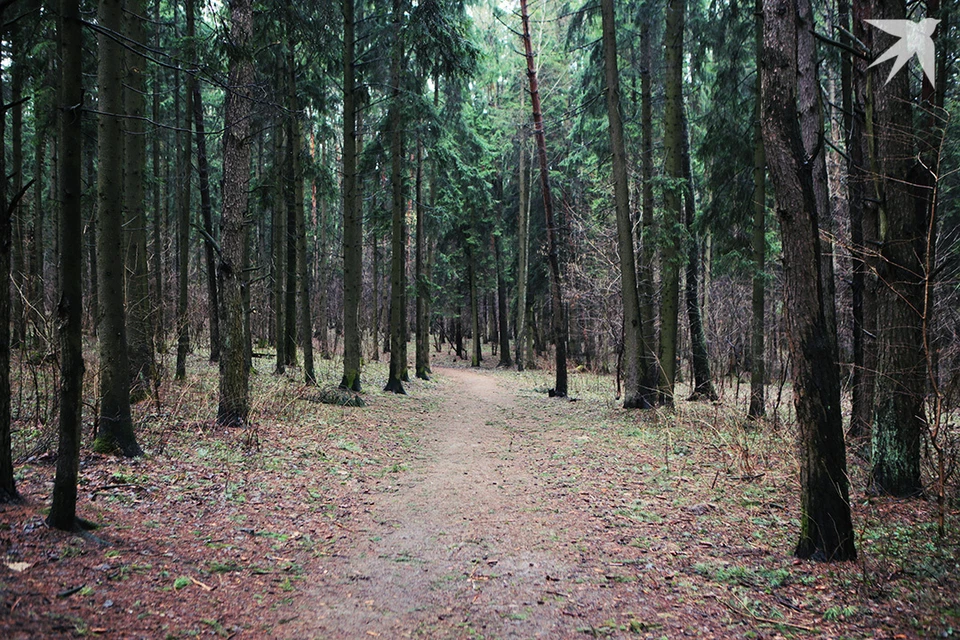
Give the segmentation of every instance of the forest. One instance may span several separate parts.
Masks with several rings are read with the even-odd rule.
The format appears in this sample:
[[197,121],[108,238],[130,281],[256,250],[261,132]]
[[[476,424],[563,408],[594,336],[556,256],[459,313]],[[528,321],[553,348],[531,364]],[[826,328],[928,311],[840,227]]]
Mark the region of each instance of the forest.
[[954,198],[960,156],[957,7],[949,0],[156,0],[0,0],[0,553],[0,635],[11,638],[346,637],[948,637],[960,631],[960,206]]

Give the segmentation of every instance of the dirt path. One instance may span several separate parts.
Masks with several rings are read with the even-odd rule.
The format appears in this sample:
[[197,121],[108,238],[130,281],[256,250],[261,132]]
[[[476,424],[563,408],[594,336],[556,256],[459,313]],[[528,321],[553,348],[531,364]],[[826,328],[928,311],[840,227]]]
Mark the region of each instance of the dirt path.
[[310,603],[281,635],[285,637],[559,637],[572,634],[576,629],[570,593],[563,593],[572,569],[560,530],[569,525],[570,514],[560,516],[531,473],[530,461],[519,455],[506,421],[516,420],[516,397],[491,375],[460,369],[443,369],[445,399],[423,433],[425,456],[399,484],[372,498],[371,513],[376,523],[371,530],[354,532],[351,548],[323,561],[323,572],[306,599]]

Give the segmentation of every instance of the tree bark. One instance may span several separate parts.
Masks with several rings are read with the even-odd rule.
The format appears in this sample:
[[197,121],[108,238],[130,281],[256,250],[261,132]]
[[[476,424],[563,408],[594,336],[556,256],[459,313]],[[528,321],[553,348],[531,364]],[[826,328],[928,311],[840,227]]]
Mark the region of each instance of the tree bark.
[[643,387],[645,355],[651,346],[644,342],[643,329],[640,313],[633,231],[633,223],[630,212],[626,151],[621,111],[615,17],[613,0],[601,0],[605,70],[607,111],[612,151],[614,202],[616,214],[621,275],[621,291],[623,311],[623,324],[624,408],[648,408],[654,405],[655,398],[650,389]]
[[[517,241],[518,249],[517,292],[516,323],[516,362],[518,371],[523,371],[530,362],[525,355],[526,339],[529,331],[526,319],[528,280],[528,251],[529,213],[530,199],[526,171],[527,137],[526,127],[521,125],[519,132],[518,152],[519,158],[518,162],[519,168],[519,203]],[[525,88],[521,87],[521,112],[524,107]]]
[[[143,119],[145,86],[143,70],[144,59],[129,49],[126,53],[126,74],[125,105],[128,118],[123,125],[126,134],[124,140],[124,196],[126,219],[126,292],[128,355],[130,362],[131,398],[136,401],[150,394],[156,374],[152,303],[150,299],[147,247],[147,225],[144,204],[145,199],[144,176],[146,161]],[[128,9],[125,15],[128,37],[135,42],[145,42],[142,0],[128,0]]]
[[555,364],[556,372],[555,387],[550,392],[551,396],[566,397],[568,392],[568,382],[566,364],[566,328],[564,320],[563,292],[559,264],[559,253],[556,228],[553,212],[553,205],[550,188],[544,129],[536,68],[530,35],[529,20],[526,0],[521,0],[521,14],[523,26],[523,38],[532,106],[535,138],[537,143],[542,196],[544,201],[548,257],[551,276],[551,300],[552,330],[555,347]]
[[480,315],[479,310],[479,301],[475,259],[474,252],[470,249],[468,243],[467,254],[468,281],[470,300],[470,311],[472,346],[471,355],[471,367],[479,367],[482,360],[481,332],[479,319]]
[[[191,215],[191,164],[193,96],[195,81],[193,74],[188,74],[186,79],[185,96],[185,109],[182,157],[179,169],[181,173],[179,206],[178,213],[178,277],[177,332],[178,340],[175,379],[184,380],[186,376],[186,359],[190,349],[188,306],[189,252]],[[195,48],[193,41],[195,34],[195,0],[185,0],[186,20],[186,56],[191,62],[195,56]]]
[[287,310],[285,293],[286,287],[287,230],[286,199],[284,198],[282,169],[285,132],[283,126],[276,126],[273,139],[273,153],[275,161],[273,169],[274,185],[274,199],[271,218],[273,283],[274,344],[276,353],[275,375],[284,374],[288,361],[286,351],[288,344],[286,337],[287,326],[286,317]]
[[497,317],[500,358],[498,366],[503,367],[510,367],[512,363],[510,352],[506,283],[502,255],[500,237],[495,235],[492,240],[495,257],[497,273]]
[[641,249],[638,267],[638,288],[640,316],[644,344],[648,345],[643,364],[643,389],[657,389],[659,376],[659,362],[656,350],[657,338],[655,323],[654,264],[656,255],[653,180],[654,174],[652,92],[652,62],[651,58],[650,11],[646,10],[641,17],[641,130],[642,134],[641,163],[641,224],[639,228]]
[[818,213],[811,166],[808,162],[798,119],[797,84],[797,0],[766,0],[763,7],[764,29],[764,65],[762,69],[762,124],[770,173],[776,193],[782,240],[788,338],[791,357],[795,405],[799,430],[801,505],[800,539],[795,550],[796,557],[828,561],[850,560],[856,556],[848,495],[848,484],[840,405],[840,383],[834,343],[830,338],[824,313],[819,238],[817,232]]
[[[21,499],[16,488],[12,456],[11,431],[11,395],[10,372],[11,339],[10,324],[10,279],[12,240],[12,219],[17,211],[19,187],[22,182],[14,162],[13,199],[8,203],[5,153],[0,153],[0,283],[4,283],[0,291],[0,504],[17,502]],[[0,149],[6,149],[6,107],[3,103],[2,77],[0,77]],[[0,25],[4,22],[4,7],[0,6]]]
[[[127,347],[124,286],[122,182],[115,177],[123,174],[123,137],[121,121],[123,110],[123,76],[122,71],[123,49],[111,36],[104,33],[98,36],[98,83],[99,87],[98,148],[99,165],[98,182],[98,242],[100,297],[99,339],[100,343],[100,403],[99,428],[94,447],[97,452],[119,452],[125,456],[137,456],[143,454],[134,435],[130,404],[130,372]],[[98,10],[99,24],[108,32],[123,33],[123,9],[121,0],[100,0]]]
[[343,192],[344,202],[343,206],[344,308],[344,369],[340,387],[359,392],[361,388],[361,351],[359,310],[362,292],[362,217],[358,200],[357,167],[357,122],[355,72],[354,0],[343,0],[343,19],[344,17],[343,48]]
[[[748,418],[756,420],[765,416],[765,329],[764,325],[765,311],[765,283],[766,279],[765,266],[766,242],[765,238],[766,194],[766,159],[761,124],[762,100],[762,89],[761,74],[757,74],[756,81],[755,111],[753,131],[754,139],[754,155],[753,178],[754,182],[753,209],[753,224],[751,245],[754,271],[752,285],[751,364],[750,404],[748,410]],[[756,0],[755,7],[756,24],[755,31],[755,40],[757,67],[762,66],[763,34],[763,0]]]
[[206,264],[210,335],[210,362],[218,362],[220,357],[220,344],[219,315],[217,311],[219,304],[217,287],[215,241],[209,178],[209,166],[207,152],[202,95],[199,87],[195,82],[193,94],[193,110],[196,132],[197,169],[200,198],[200,209],[204,232],[204,255]]
[[664,191],[664,239],[661,251],[662,293],[660,314],[659,381],[660,402],[667,405],[673,405],[676,373],[680,266],[681,258],[680,233],[683,186],[682,135],[683,104],[682,85],[683,61],[683,41],[685,0],[668,0],[665,37],[665,82],[664,129],[665,169],[670,183]]
[[[153,325],[155,333],[154,340],[155,348],[164,354],[166,350],[165,340],[166,334],[165,320],[163,273],[163,235],[161,230],[164,210],[161,204],[162,184],[160,175],[161,155],[160,149],[162,136],[156,131],[151,140],[153,183],[153,202],[152,241],[153,245],[152,264],[154,285],[151,297],[156,320]],[[153,75],[152,90],[152,117],[155,122],[161,122],[161,80],[161,66],[157,65]],[[155,2],[153,17],[155,26],[153,44],[156,49],[160,50],[160,2]],[[210,308],[211,317],[217,314],[216,308]]]
[[246,220],[248,213],[248,197],[250,176],[249,119],[252,106],[250,96],[254,72],[250,44],[253,34],[253,14],[250,0],[229,0],[231,22],[230,31],[229,81],[224,108],[225,131],[223,145],[223,208],[221,218],[221,253],[217,271],[220,296],[221,359],[219,365],[219,400],[217,425],[235,427],[246,426],[249,412],[249,368],[246,364],[243,290],[244,284]]
[[81,194],[82,109],[78,107],[83,103],[82,72],[82,33],[79,0],[60,0],[58,25],[61,68],[58,117],[60,144],[60,187],[61,245],[60,266],[63,271],[58,309],[59,338],[61,348],[59,438],[56,474],[53,487],[53,498],[46,524],[62,530],[74,530],[77,526],[76,510],[80,439],[82,419],[82,386],[84,371],[82,348],[82,217]]
[[689,148],[689,135],[685,109],[682,115],[682,141],[684,184],[684,220],[688,238],[685,299],[690,330],[694,378],[694,390],[689,399],[716,401],[718,396],[713,384],[700,299],[700,242],[695,228],[696,204]]
[[[924,334],[925,282],[929,209],[935,182],[930,170],[914,160],[916,142],[911,109],[908,75],[902,72],[895,75],[876,95],[876,133],[874,141],[880,178],[880,252],[877,271],[879,281],[878,304],[879,357],[873,433],[872,489],[900,497],[918,495],[923,489],[920,474],[920,445],[926,426],[924,402],[928,380]],[[905,19],[905,0],[877,0],[877,17],[881,19]],[[878,45],[885,48],[895,41],[883,37]]]
[[423,201],[423,142],[418,138],[417,142],[415,187],[416,199],[415,207],[416,219],[415,271],[416,291],[415,311],[416,315],[415,374],[417,378],[429,380],[430,367],[429,352],[429,319],[426,314],[429,291],[429,284],[426,277],[425,268],[425,252],[426,234],[425,215]]

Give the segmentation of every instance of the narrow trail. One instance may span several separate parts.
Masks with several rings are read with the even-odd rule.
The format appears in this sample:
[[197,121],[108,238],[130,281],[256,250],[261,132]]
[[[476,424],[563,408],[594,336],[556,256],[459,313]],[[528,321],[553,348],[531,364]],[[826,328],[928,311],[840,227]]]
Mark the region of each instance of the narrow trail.
[[530,459],[519,454],[506,423],[517,419],[516,395],[488,374],[462,369],[442,369],[444,399],[422,434],[424,455],[398,485],[372,498],[373,529],[353,532],[351,548],[321,562],[322,572],[308,588],[307,606],[281,634],[288,638],[381,637],[564,637],[575,633],[577,620],[571,610],[570,577],[577,559],[562,531],[571,524],[571,513],[562,513],[541,488]]

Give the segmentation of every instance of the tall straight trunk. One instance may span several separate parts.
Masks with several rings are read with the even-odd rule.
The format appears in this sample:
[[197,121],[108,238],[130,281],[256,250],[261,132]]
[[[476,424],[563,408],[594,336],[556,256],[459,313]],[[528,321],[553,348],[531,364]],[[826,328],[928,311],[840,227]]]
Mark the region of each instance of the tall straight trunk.
[[271,220],[272,242],[274,340],[276,353],[275,374],[284,374],[288,359],[285,352],[288,344],[285,335],[287,327],[286,320],[286,299],[285,295],[286,273],[285,265],[286,259],[286,230],[287,218],[285,210],[286,203],[281,186],[282,180],[280,168],[283,154],[283,136],[281,127],[275,127],[273,142],[275,192],[274,194]]
[[[11,339],[10,326],[10,288],[8,284],[11,275],[12,219],[17,209],[18,187],[22,182],[14,162],[13,201],[7,202],[6,157],[4,152],[0,157],[0,283],[5,284],[0,290],[0,504],[5,503],[17,502],[21,499],[16,488],[12,455],[11,432],[11,405],[10,360]],[[6,149],[6,122],[5,113],[0,112],[0,149]],[[3,24],[5,7],[0,7],[0,24]],[[0,96],[3,95],[2,78],[0,78]],[[5,107],[0,105],[1,111]]]
[[833,255],[833,217],[830,203],[829,184],[827,171],[824,120],[821,96],[822,90],[818,72],[813,10],[810,0],[798,0],[797,4],[801,26],[798,31],[798,106],[800,110],[800,124],[804,147],[813,166],[813,181],[817,204],[821,249],[821,270],[824,312],[829,337],[836,352],[836,320],[835,285]]
[[[100,364],[100,401],[99,428],[94,447],[99,452],[119,451],[125,456],[135,456],[143,454],[134,435],[130,404],[130,372],[127,348],[124,295],[122,182],[115,177],[123,174],[123,140],[121,118],[123,111],[123,76],[122,72],[123,48],[110,36],[104,33],[98,36],[98,83],[99,87],[98,154],[100,161],[98,177],[98,242],[100,294],[99,344]],[[98,23],[108,32],[123,33],[123,8],[121,0],[99,0]]]
[[82,72],[82,32],[79,0],[60,0],[58,27],[59,56],[61,60],[58,117],[60,148],[59,180],[60,186],[61,245],[60,264],[62,271],[60,297],[57,310],[61,352],[60,365],[60,400],[58,456],[52,503],[47,519],[48,526],[63,530],[74,530],[77,526],[76,509],[80,440],[82,420],[82,386],[84,371],[82,348],[82,216],[81,193],[82,110],[75,108],[83,101]]
[[195,83],[193,94],[193,113],[196,132],[197,170],[200,198],[200,209],[204,232],[204,255],[207,273],[207,285],[210,331],[210,362],[218,362],[220,355],[219,315],[216,311],[219,307],[216,270],[215,240],[209,179],[209,165],[207,152],[202,95],[199,86]]
[[845,452],[840,405],[840,382],[834,342],[829,338],[823,303],[820,246],[817,230],[818,212],[811,165],[807,160],[798,118],[797,81],[797,0],[764,0],[764,64],[762,68],[762,124],[770,173],[776,194],[783,248],[784,285],[795,404],[799,433],[801,505],[800,538],[795,550],[797,557],[828,561],[850,560],[856,556],[848,493]]
[[223,141],[223,206],[220,224],[221,253],[217,271],[220,300],[221,355],[219,366],[219,400],[217,424],[221,426],[246,426],[249,412],[249,368],[246,361],[246,350],[243,289],[245,261],[246,224],[250,175],[249,120],[252,105],[250,97],[254,73],[250,44],[253,33],[253,14],[250,0],[229,0],[231,21],[230,32],[229,81],[224,108],[225,131]]
[[[317,280],[319,289],[318,295],[317,328],[321,358],[328,360],[332,357],[328,337],[328,328],[329,324],[328,315],[328,279],[329,275],[328,240],[328,205],[327,198],[323,197],[319,203],[319,219],[318,276]],[[321,159],[323,166],[327,166],[326,142],[321,144]]]
[[650,24],[650,11],[645,11],[641,23],[641,128],[642,136],[641,159],[641,223],[639,227],[641,249],[638,267],[638,286],[640,319],[642,327],[643,342],[647,347],[643,364],[643,379],[641,386],[647,389],[657,389],[659,374],[658,356],[656,350],[657,337],[655,324],[654,263],[656,254],[655,235],[653,179],[654,175],[652,95],[652,66]]
[[355,74],[354,0],[343,0],[342,7],[344,23],[343,42],[343,232],[344,275],[343,279],[344,371],[339,387],[356,391],[361,391],[360,373],[361,359],[360,321],[359,313],[362,291],[362,220],[358,192],[357,169],[357,120]]
[[544,203],[548,255],[551,277],[551,298],[552,330],[555,347],[555,362],[556,374],[555,387],[550,392],[552,396],[567,397],[568,385],[566,362],[566,332],[557,235],[553,212],[553,205],[550,188],[544,129],[535,61],[530,35],[529,18],[526,0],[521,0],[521,14],[523,25],[523,38],[533,113],[535,138],[537,143],[542,196]]
[[284,329],[283,334],[285,342],[284,350],[285,364],[297,367],[297,350],[296,346],[297,330],[297,236],[298,232],[297,211],[292,193],[294,179],[292,173],[292,155],[295,142],[292,137],[292,128],[289,124],[288,116],[284,125],[285,131],[285,142],[281,173],[282,197],[286,216],[285,231],[285,265]]
[[497,272],[497,313],[498,331],[500,354],[500,360],[497,366],[508,367],[512,365],[509,340],[508,307],[506,285],[500,238],[496,234],[493,238],[493,246]]
[[645,354],[651,346],[644,342],[643,330],[640,313],[633,231],[633,222],[630,214],[629,191],[627,173],[627,160],[621,111],[614,5],[613,0],[601,0],[605,70],[607,111],[613,159],[614,204],[616,213],[621,276],[621,292],[623,308],[623,324],[624,408],[649,408],[655,403],[650,390],[643,387]]
[[525,365],[528,370],[537,370],[539,366],[536,360],[535,341],[535,327],[534,323],[535,319],[532,299],[528,299],[526,308],[524,312],[525,317],[526,337],[524,348],[525,352]]
[[[518,250],[516,325],[516,362],[518,371],[523,371],[525,366],[529,366],[530,361],[526,359],[525,349],[528,326],[526,322],[528,279],[528,257],[529,207],[530,199],[526,171],[527,141],[527,128],[521,125],[519,137],[519,176],[519,203],[517,241]],[[524,107],[525,88],[521,87],[521,112]]]
[[404,226],[405,200],[402,181],[403,149],[402,114],[400,101],[401,97],[401,69],[403,62],[403,52],[400,37],[402,0],[393,0],[392,19],[394,34],[391,68],[391,101],[388,112],[390,136],[392,206],[390,341],[390,360],[388,378],[385,390],[400,394],[405,393],[402,383],[407,364],[402,361],[405,355],[404,306],[405,255]]
[[[45,184],[43,177],[46,160],[47,136],[42,127],[37,133],[35,140],[34,213],[31,228],[30,248],[30,264],[25,289],[30,309],[27,315],[29,319],[28,326],[33,325],[33,340],[36,346],[40,336],[40,329],[46,320],[45,305],[45,242],[44,233],[47,202],[43,195]],[[38,119],[37,125],[41,125]]]
[[[150,294],[147,248],[147,224],[144,204],[145,200],[144,178],[146,161],[143,119],[145,86],[142,57],[129,49],[125,54],[127,68],[125,98],[126,113],[124,145],[124,196],[126,219],[126,293],[128,356],[130,361],[131,395],[133,399],[141,399],[150,393],[156,375],[152,305]],[[128,36],[135,42],[145,42],[142,0],[128,0],[126,19]]]
[[[162,229],[163,211],[161,203],[162,187],[160,170],[162,137],[158,131],[151,138],[153,186],[152,242],[153,246],[152,265],[154,285],[151,297],[155,316],[154,329],[154,344],[160,352],[166,352],[165,339],[166,333],[165,326]],[[152,91],[152,117],[155,122],[161,122],[161,89],[161,68],[158,64],[153,74]],[[154,7],[154,47],[159,51],[160,43],[159,37],[160,29],[160,2],[155,2]],[[210,308],[211,316],[216,315],[216,308]]]
[[[303,353],[303,364],[304,382],[308,384],[316,384],[313,354],[313,338],[310,293],[310,281],[308,274],[306,224],[304,202],[303,176],[301,166],[302,144],[302,130],[300,118],[300,107],[296,84],[297,71],[295,54],[296,42],[292,34],[293,27],[296,23],[291,0],[287,0],[285,7],[286,14],[287,78],[287,94],[288,108],[287,123],[289,144],[288,157],[288,175],[286,195],[291,216],[294,221],[295,237],[295,254],[293,261],[296,268],[297,292],[299,299],[299,306],[294,308],[295,313],[299,309],[297,320]],[[296,329],[290,333],[296,335]],[[295,348],[290,350],[295,353]]]
[[684,185],[683,199],[684,203],[684,221],[688,237],[685,289],[685,301],[689,324],[694,375],[694,389],[690,399],[716,401],[718,396],[713,384],[700,298],[701,265],[700,256],[700,240],[695,228],[696,202],[689,148],[689,134],[685,110],[682,114],[682,142]]
[[[851,415],[849,437],[864,437],[870,435],[875,407],[877,352],[877,314],[876,261],[874,257],[878,235],[878,208],[879,194],[876,188],[877,182],[870,165],[874,117],[872,75],[867,70],[868,61],[855,57],[851,65],[851,121],[847,130],[849,208],[852,264],[853,368]],[[872,0],[853,0],[853,35],[868,48],[872,48],[874,29],[863,21],[873,16]]]
[[415,244],[415,265],[416,299],[415,303],[416,311],[415,374],[417,378],[428,380],[430,371],[429,348],[429,319],[426,315],[427,301],[429,290],[425,270],[425,257],[426,231],[423,195],[423,142],[417,138],[415,190],[416,196],[415,209],[416,215]]
[[380,356],[380,326],[381,322],[380,305],[380,262],[379,239],[374,232],[371,231],[372,273],[372,303],[371,315],[372,361],[379,362]]
[[[7,240],[12,256],[12,274],[13,294],[9,301],[10,309],[6,312],[11,315],[13,324],[10,340],[10,346],[17,349],[22,343],[26,335],[23,299],[21,295],[25,284],[25,237],[23,220],[25,212],[18,202],[13,204],[9,219],[11,225],[10,236]],[[12,77],[11,88],[12,131],[11,136],[13,166],[10,187],[12,193],[19,193],[23,183],[23,106],[21,102],[23,89],[24,63],[23,59],[24,49],[19,37],[20,29],[17,23],[10,26],[11,51],[13,56],[11,73]],[[5,190],[7,186],[6,153],[0,162],[4,167],[2,184],[0,188]],[[0,215],[6,216],[8,203],[4,199],[0,201]],[[8,294],[5,289],[1,294],[6,301]],[[0,218],[0,224],[6,224],[6,218]],[[4,120],[0,125],[5,128],[6,123],[4,114]],[[2,148],[6,149],[6,141],[4,137]]]
[[[97,242],[97,214],[95,206],[91,206],[88,222],[87,237],[89,260],[88,268],[90,287],[89,304],[89,315],[92,320],[91,335],[96,337],[99,314],[99,292]],[[83,158],[82,162],[86,168],[86,182],[91,185],[96,179],[96,173],[94,167],[94,157],[95,153],[91,150],[85,154],[81,153]]]
[[[184,380],[186,376],[186,360],[190,347],[188,306],[189,250],[191,215],[191,164],[193,96],[196,79],[192,74],[187,74],[185,92],[185,108],[182,157],[179,169],[181,173],[178,215],[178,261],[177,334],[178,338],[175,379]],[[186,17],[187,59],[191,61],[195,54],[193,39],[195,35],[195,0],[186,0],[185,5]]]
[[[921,442],[926,425],[924,401],[928,379],[922,311],[925,307],[925,280],[930,196],[935,183],[929,169],[912,159],[916,142],[913,129],[908,74],[898,73],[876,95],[875,163],[880,175],[880,254],[877,269],[879,284],[878,295],[879,369],[875,402],[876,410],[872,434],[873,454],[871,476],[873,490],[897,496],[912,496],[922,492],[920,469]],[[905,0],[877,0],[877,19],[905,19],[906,13]],[[895,41],[884,36],[877,44],[885,48]]]
[[471,332],[472,336],[471,363],[471,367],[479,367],[482,360],[481,332],[479,319],[480,315],[479,310],[479,300],[476,273],[475,257],[472,252],[468,247],[467,252],[468,286],[469,284],[470,308]]
[[[748,410],[748,418],[757,419],[765,416],[765,351],[764,347],[765,331],[764,327],[765,307],[765,256],[766,242],[765,238],[766,188],[766,158],[761,126],[762,92],[761,74],[757,74],[753,133],[754,137],[753,174],[754,185],[753,200],[753,224],[751,245],[754,270],[752,288],[751,355],[751,375],[750,402]],[[756,19],[755,36],[757,67],[761,65],[763,45],[763,24],[762,20],[763,0],[755,0],[755,15]]]
[[660,402],[669,405],[673,404],[676,373],[680,267],[681,258],[680,233],[683,189],[680,184],[683,180],[683,104],[682,85],[685,0],[669,0],[667,5],[664,60],[665,68],[664,142],[665,152],[665,170],[670,183],[664,191],[664,223],[665,231],[662,249],[662,294],[660,314],[660,333],[659,356],[660,371],[659,384]]

